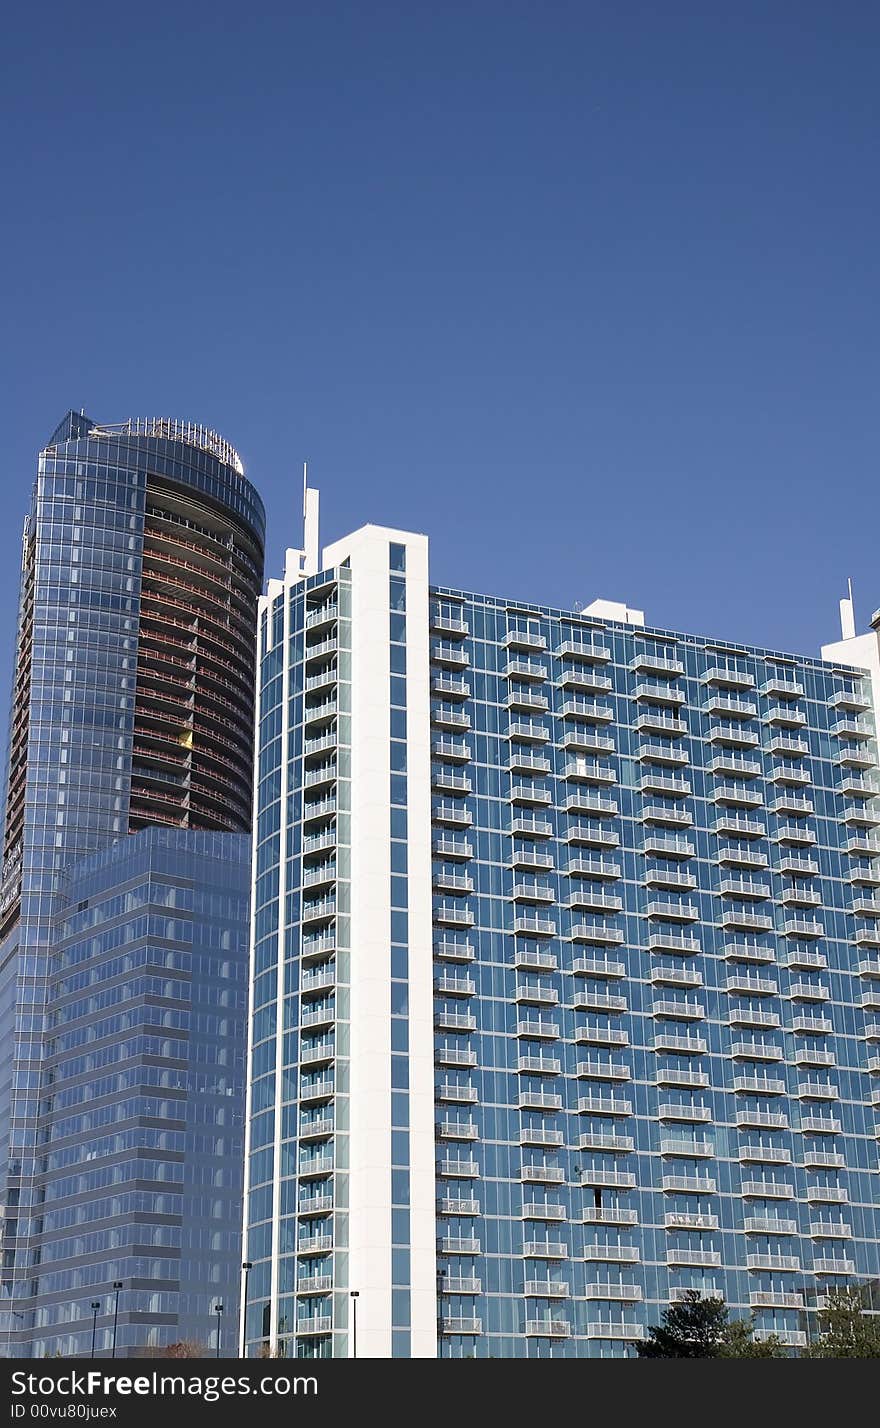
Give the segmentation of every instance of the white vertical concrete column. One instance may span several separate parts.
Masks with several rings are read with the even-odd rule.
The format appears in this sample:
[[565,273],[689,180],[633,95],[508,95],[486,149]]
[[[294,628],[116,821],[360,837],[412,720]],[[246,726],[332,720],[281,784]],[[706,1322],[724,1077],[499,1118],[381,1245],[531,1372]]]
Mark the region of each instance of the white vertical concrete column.
[[436,1314],[430,810],[430,750],[428,648],[428,546],[426,537],[379,527],[367,527],[324,550],[323,568],[350,562],[352,626],[351,711],[351,853],[349,1287],[358,1291],[358,1354],[366,1358],[392,1356],[391,1063],[390,664],[390,543],[406,546],[408,882],[410,1133],[411,1350],[413,1357],[433,1357],[436,1352]]
[[409,975],[411,1250],[411,1353],[413,1358],[437,1357],[436,1191],[435,1172],[433,1012],[433,960],[431,852],[429,614],[429,554],[427,537],[409,535],[400,538],[406,547],[407,657]]
[[351,565],[351,801],[349,1286],[358,1292],[358,1356],[387,1358],[391,1353],[391,1268],[390,899],[390,670],[389,567],[388,544],[363,531],[325,552],[324,567],[336,566],[349,557]]

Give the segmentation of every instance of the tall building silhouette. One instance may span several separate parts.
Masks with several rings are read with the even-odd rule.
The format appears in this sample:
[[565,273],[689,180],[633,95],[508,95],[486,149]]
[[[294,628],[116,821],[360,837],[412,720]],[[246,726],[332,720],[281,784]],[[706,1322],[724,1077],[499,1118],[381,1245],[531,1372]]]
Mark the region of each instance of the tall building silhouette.
[[640,612],[599,601],[574,611],[451,589],[430,579],[427,537],[368,525],[318,553],[315,525],[260,604],[249,1133],[246,1351],[343,1358],[356,1352],[373,1357],[625,1357],[672,1301],[691,1291],[723,1294],[733,1311],[797,1351],[829,1287],[876,1282],[880,1268],[876,1088],[880,1065],[880,789],[875,724],[880,614],[870,635],[856,636],[849,606],[842,639],[815,658],[649,627]]
[[265,511],[233,448],[208,428],[163,418],[102,425],[71,411],[43,450],[22,540],[21,594],[10,725],[0,905],[0,1172],[3,1176],[2,1326],[7,1354],[89,1353],[97,1302],[97,1350],[136,1355],[181,1339],[234,1341],[240,1253],[241,1160],[256,606],[262,580]]

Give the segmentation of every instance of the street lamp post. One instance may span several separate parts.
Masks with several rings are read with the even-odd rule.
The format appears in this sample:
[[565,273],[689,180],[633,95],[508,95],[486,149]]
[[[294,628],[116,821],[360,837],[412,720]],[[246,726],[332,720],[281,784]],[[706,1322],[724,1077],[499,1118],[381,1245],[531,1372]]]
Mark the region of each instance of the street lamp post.
[[244,1277],[240,1332],[240,1358],[246,1357],[246,1321],[248,1302],[248,1292],[249,1274],[254,1264],[249,1261],[243,1261],[242,1266]]
[[116,1354],[119,1299],[120,1290],[123,1286],[122,1281],[114,1281],[112,1286],[115,1293],[112,1339],[111,1358],[115,1358]]
[[442,1358],[443,1354],[443,1298],[445,1283],[446,1271],[442,1269],[438,1271],[437,1298],[437,1319],[438,1341],[438,1357]]
[[359,1296],[359,1290],[350,1290],[350,1296],[352,1303],[352,1357],[357,1358],[357,1303]]
[[216,1302],[215,1311],[217,1318],[217,1335],[216,1356],[218,1360],[221,1355],[221,1320],[224,1309],[222,1302]]
[[93,1323],[91,1345],[91,1358],[95,1358],[96,1336],[97,1315],[101,1306],[99,1301],[91,1301],[91,1307],[93,1314]]

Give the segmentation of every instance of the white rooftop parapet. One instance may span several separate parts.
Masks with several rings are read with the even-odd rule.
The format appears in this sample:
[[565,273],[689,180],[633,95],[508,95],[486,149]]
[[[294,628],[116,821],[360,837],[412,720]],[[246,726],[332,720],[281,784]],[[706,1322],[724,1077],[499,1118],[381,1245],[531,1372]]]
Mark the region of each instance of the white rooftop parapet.
[[631,625],[644,626],[645,622],[644,612],[628,607],[625,603],[596,599],[580,612],[585,615],[591,615]]

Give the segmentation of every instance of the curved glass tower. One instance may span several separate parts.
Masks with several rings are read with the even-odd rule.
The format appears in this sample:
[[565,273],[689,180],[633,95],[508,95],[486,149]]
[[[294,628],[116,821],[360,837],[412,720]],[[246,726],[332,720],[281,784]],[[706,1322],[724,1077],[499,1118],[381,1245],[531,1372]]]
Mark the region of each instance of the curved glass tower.
[[206,427],[164,419],[133,420],[109,427],[70,412],[43,452],[23,534],[21,598],[10,729],[0,906],[0,1159],[5,1175],[2,1286],[6,1353],[89,1353],[94,1302],[99,1302],[97,1346],[131,1355],[183,1338],[215,1343],[221,1300],[232,1326],[241,1253],[236,1235],[215,1228],[238,1221],[249,875],[255,614],[262,576],[265,511],[233,448]]

